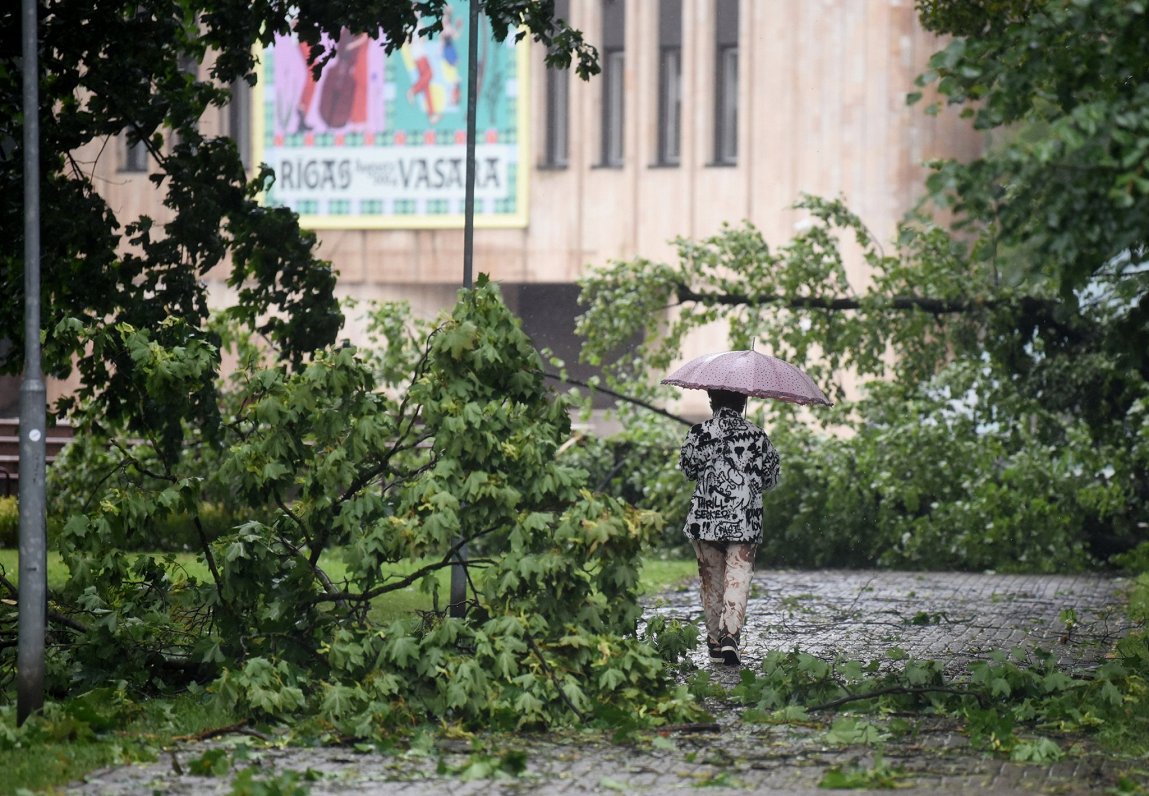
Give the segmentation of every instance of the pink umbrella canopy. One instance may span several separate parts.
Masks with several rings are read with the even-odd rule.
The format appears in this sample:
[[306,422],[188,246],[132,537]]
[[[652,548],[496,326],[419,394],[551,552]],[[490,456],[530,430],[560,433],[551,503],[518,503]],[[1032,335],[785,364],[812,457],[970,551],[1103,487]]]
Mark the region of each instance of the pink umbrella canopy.
[[708,354],[690,360],[661,381],[661,383],[690,389],[721,389],[756,397],[771,398],[802,405],[820,404],[828,406],[834,405],[807,374],[795,366],[775,357],[755,351],[742,350]]

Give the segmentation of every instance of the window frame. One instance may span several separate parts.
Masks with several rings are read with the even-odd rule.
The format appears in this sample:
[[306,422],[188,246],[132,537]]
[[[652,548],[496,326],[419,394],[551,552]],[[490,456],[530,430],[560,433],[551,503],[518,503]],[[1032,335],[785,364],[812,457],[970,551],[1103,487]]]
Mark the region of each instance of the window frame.
[[677,166],[681,163],[682,147],[682,0],[660,0],[659,11],[658,98],[658,123],[656,149],[656,163],[661,166]]
[[714,96],[714,124],[713,161],[715,165],[736,165],[738,160],[739,44],[738,0],[716,0],[715,29]]
[[625,159],[625,76],[626,64],[625,41],[625,0],[602,0],[602,16],[603,42],[601,50],[602,82],[600,166],[617,168],[623,166]]
[[[546,73],[544,88],[544,146],[542,164],[545,168],[562,169],[568,167],[570,159],[570,84],[569,69],[545,68]],[[569,0],[554,0],[554,18],[566,21],[569,17]]]
[[122,173],[147,173],[149,169],[149,159],[150,153],[144,141],[132,141],[127,132],[121,133],[120,161],[118,171]]
[[225,110],[225,116],[227,128],[227,135],[234,141],[241,160],[246,170],[251,171],[251,154],[252,144],[251,137],[252,95],[251,86],[242,78],[231,83],[230,98]]

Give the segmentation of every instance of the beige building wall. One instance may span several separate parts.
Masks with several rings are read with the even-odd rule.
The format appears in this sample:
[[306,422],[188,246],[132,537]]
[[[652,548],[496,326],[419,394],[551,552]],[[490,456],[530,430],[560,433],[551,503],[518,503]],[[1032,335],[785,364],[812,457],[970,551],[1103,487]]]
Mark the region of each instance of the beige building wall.
[[[905,96],[941,42],[919,27],[912,0],[739,0],[737,164],[714,166],[715,0],[682,0],[682,117],[681,162],[675,167],[657,166],[659,1],[625,0],[625,158],[621,167],[600,167],[602,78],[583,82],[570,74],[569,161],[565,168],[544,168],[546,84],[541,48],[532,44],[529,79],[529,208],[526,228],[475,230],[474,271],[508,283],[567,283],[613,258],[669,258],[675,236],[702,237],[716,232],[724,222],[753,221],[775,247],[789,240],[801,218],[788,207],[804,193],[844,197],[881,241],[892,237],[897,221],[921,194],[927,158],[975,156],[983,141],[952,113],[928,117],[919,106],[906,107]],[[321,230],[319,255],[331,261],[340,275],[340,294],[365,298],[407,298],[427,316],[452,304],[462,276],[463,230]],[[93,161],[98,183],[117,212],[163,214],[159,196],[143,175],[123,175],[106,154]],[[594,45],[602,39],[602,0],[570,0],[570,21]],[[691,339],[687,355],[726,347],[721,328]],[[859,284],[866,278],[863,263],[855,256],[848,267]],[[688,413],[702,410],[695,393],[679,408]],[[221,283],[215,300],[227,301]]]

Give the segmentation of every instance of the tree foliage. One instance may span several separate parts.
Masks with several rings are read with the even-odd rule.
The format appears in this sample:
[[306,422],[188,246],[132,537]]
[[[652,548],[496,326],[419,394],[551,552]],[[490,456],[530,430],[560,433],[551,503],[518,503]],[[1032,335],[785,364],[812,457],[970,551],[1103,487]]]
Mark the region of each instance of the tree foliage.
[[1046,2],[988,3],[983,29],[971,30],[964,19],[965,3],[923,3],[923,20],[934,32],[958,34],[946,48],[933,57],[919,84],[934,84],[946,103],[959,104],[977,129],[999,131],[997,145],[983,157],[966,164],[940,163],[928,184],[937,199],[955,210],[960,227],[975,229],[982,241],[980,256],[1001,263],[1003,281],[1051,282],[1067,305],[1108,299],[1128,306],[1118,325],[1125,338],[1122,354],[1149,378],[1149,302],[1149,276],[1144,265],[1149,249],[1145,220],[1149,213],[1149,179],[1144,170],[1149,157],[1149,67],[1143,43],[1149,31],[1149,10],[1144,3],[1113,0],[1050,0]]
[[[374,316],[386,343],[377,351],[330,347],[344,318],[333,295],[336,277],[292,212],[259,206],[257,196],[275,177],[265,166],[246,174],[233,141],[200,133],[199,118],[229,102],[232,83],[253,80],[254,48],[291,29],[310,45],[316,71],[334,55],[319,44],[344,29],[382,39],[387,49],[441,29],[445,0],[235,4],[224,0],[125,3],[51,3],[40,8],[44,350],[46,369],[55,376],[78,366],[83,385],[66,407],[81,432],[66,457],[54,467],[53,510],[63,519],[56,543],[70,571],[67,586],[53,598],[51,685],[56,694],[114,677],[148,692],[207,682],[222,699],[253,715],[311,715],[338,737],[357,737],[430,721],[513,728],[618,719],[654,724],[697,712],[666,666],[696,634],[660,621],[638,637],[637,558],[657,526],[656,517],[586,488],[586,472],[557,455],[571,433],[566,404],[545,388],[539,357],[490,283],[463,294],[454,314],[433,329],[414,328],[404,312],[386,307]],[[12,245],[2,262],[3,369],[21,368],[23,295],[19,19],[13,8],[0,11],[0,85],[5,197],[0,223]],[[119,137],[146,149],[170,218],[122,217],[101,198],[80,148],[104,155]],[[548,65],[594,75],[597,53],[545,3],[493,0],[482,8],[497,36],[532,37],[546,47]],[[188,573],[174,556],[148,554],[156,529],[175,516],[191,518],[194,554],[207,575]],[[472,550],[465,617],[447,616],[435,584],[463,544]],[[376,612],[392,594],[414,584],[432,593],[436,611],[380,622]],[[239,301],[216,322],[209,313],[203,277],[222,268]],[[225,384],[218,379],[222,350],[234,346],[241,365]],[[240,521],[221,531],[206,519],[222,505]]]
[[[475,291],[463,291],[453,314],[424,336],[411,332],[394,306],[377,312],[377,328],[394,334],[377,355],[348,346],[321,352],[303,368],[264,367],[250,354],[224,394],[221,446],[202,444],[202,431],[184,428],[192,445],[174,455],[150,441],[86,432],[52,474],[68,484],[57,509],[69,516],[58,542],[71,574],[57,611],[68,617],[55,636],[65,642],[53,659],[55,687],[103,683],[110,675],[151,691],[207,681],[221,698],[256,716],[315,715],[340,737],[364,737],[429,721],[512,728],[591,722],[625,714],[650,724],[693,715],[697,708],[676,686],[659,649],[681,649],[684,630],[664,625],[640,640],[637,559],[657,531],[657,517],[587,489],[586,473],[557,453],[571,433],[566,402],[545,387],[540,358],[493,286],[482,279]],[[175,511],[197,514],[223,494],[244,509],[247,519],[213,540],[203,534],[194,552],[210,576],[188,576],[171,556],[144,555],[150,530]],[[470,546],[470,600],[463,618],[440,612],[383,621],[374,612],[394,593],[413,584],[431,592],[442,609],[433,574],[451,565],[461,545]],[[195,383],[202,360],[193,349],[154,355],[147,332],[124,330],[125,344],[149,376],[183,375]]]
[[[1121,357],[1095,349],[1112,332],[1105,308],[1065,315],[1058,300],[994,288],[992,269],[969,255],[944,229],[921,221],[904,224],[894,249],[887,254],[841,203],[808,198],[798,205],[810,213],[811,223],[788,244],[774,251],[752,226],[728,227],[705,241],[678,241],[678,262],[624,261],[596,271],[584,280],[586,354],[592,358],[647,327],[647,339],[610,377],[619,391],[670,399],[677,391],[654,385],[672,364],[686,334],[725,318],[732,348],[764,348],[801,364],[843,398],[842,380],[861,373],[866,393],[829,410],[801,414],[789,405],[768,402],[757,407],[783,456],[783,482],[767,501],[769,533],[764,552],[775,563],[812,566],[856,565],[1057,570],[1082,567],[1136,543],[1145,533],[1146,385]],[[677,539],[690,487],[673,468],[683,428],[633,406],[622,411],[627,431],[611,446],[589,444],[585,454],[615,490],[641,506],[658,507],[668,519],[667,538]],[[838,243],[843,234],[855,239],[873,271],[870,286],[859,293],[847,283]],[[667,308],[665,323],[651,331],[648,320]],[[832,435],[810,427],[811,419],[838,431]]]
[[[858,399],[812,417],[847,433],[831,437],[807,429],[810,417],[773,403],[760,408],[783,454],[785,481],[769,502],[774,535],[767,552],[787,563],[1055,569],[1086,566],[1143,540],[1149,527],[1149,451],[1145,446],[1149,385],[1149,268],[1145,263],[1149,182],[1143,180],[1149,134],[1143,94],[1149,90],[1149,59],[1143,46],[1148,16],[1141,2],[919,2],[929,29],[954,36],[917,83],[935,84],[944,101],[961,104],[977,128],[996,131],[992,147],[970,163],[938,162],[927,183],[929,202],[904,219],[890,243],[878,242],[842,200],[800,199],[808,225],[782,247],[772,247],[751,224],[731,224],[702,241],[677,240],[674,263],[638,259],[608,264],[583,280],[585,356],[595,362],[633,333],[648,334],[638,352],[613,370],[613,388],[645,397],[675,395],[654,385],[679,356],[687,333],[726,320],[731,348],[763,348],[803,366],[841,400],[844,384],[860,384]],[[615,485],[659,482],[658,494],[683,488],[665,464],[674,457],[673,440],[681,432],[637,410],[628,410],[629,436],[664,440],[662,456],[607,456]],[[848,237],[870,270],[865,287],[849,283],[840,247]],[[932,220],[940,207],[951,222]]]
[[[247,175],[232,139],[202,134],[199,119],[231,102],[231,86],[238,81],[254,82],[255,47],[292,30],[314,48],[314,69],[320,69],[334,54],[319,44],[324,33],[336,38],[342,28],[380,38],[393,50],[417,33],[432,35],[441,29],[445,0],[358,0],[337,4],[313,1],[236,3],[229,0],[147,0],[140,2],[67,0],[39,5],[42,297],[44,366],[49,375],[63,376],[76,366],[81,379],[80,400],[100,399],[109,418],[131,422],[136,432],[174,441],[182,419],[167,406],[151,406],[139,390],[143,379],[119,329],[159,330],[147,344],[172,349],[186,345],[215,346],[209,330],[205,275],[222,268],[239,298],[231,313],[266,338],[284,360],[299,366],[309,354],[334,341],[343,320],[333,292],[336,275],[315,253],[316,235],[300,229],[293,211],[259,206],[257,196],[275,177],[264,165]],[[0,256],[0,325],[7,343],[0,348],[0,372],[19,373],[23,361],[24,241],[21,22],[18,2],[0,9],[0,197],[0,233],[10,244]],[[483,6],[496,36],[533,37],[547,48],[547,63],[564,68],[574,60],[584,78],[597,71],[597,52],[563,21],[554,18],[552,2],[493,0]],[[93,164],[81,161],[80,148],[111,158],[121,137],[148,150],[151,181],[171,215],[169,221],[127,214],[106,204],[93,180]],[[218,423],[211,394],[218,362],[198,372],[203,401],[187,404],[188,418],[208,427]],[[102,329],[100,356],[84,356],[85,329]]]

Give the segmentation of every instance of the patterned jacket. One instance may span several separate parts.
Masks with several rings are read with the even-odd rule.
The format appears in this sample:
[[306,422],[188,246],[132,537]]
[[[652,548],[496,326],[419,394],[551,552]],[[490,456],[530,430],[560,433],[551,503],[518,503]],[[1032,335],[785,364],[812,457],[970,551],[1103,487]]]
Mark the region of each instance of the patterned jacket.
[[767,434],[731,408],[719,408],[712,418],[691,428],[681,448],[680,467],[687,477],[697,482],[684,529],[686,535],[694,540],[748,542],[758,544],[762,542],[763,494],[776,486],[780,472],[780,459]]

